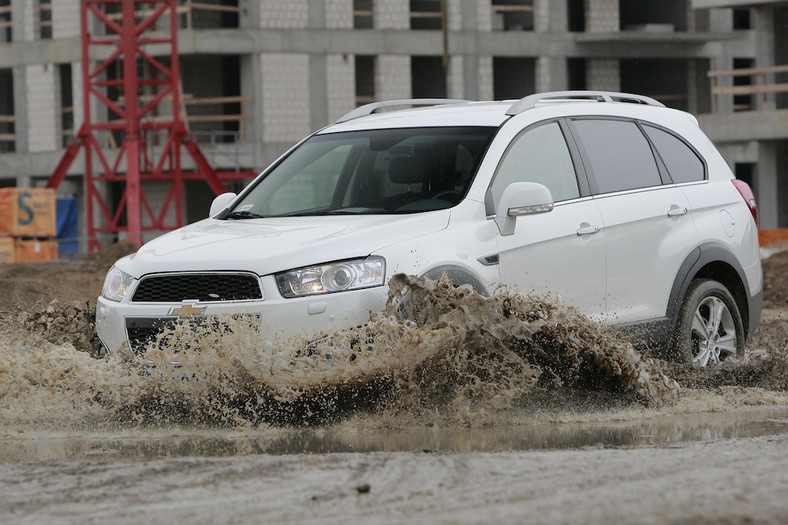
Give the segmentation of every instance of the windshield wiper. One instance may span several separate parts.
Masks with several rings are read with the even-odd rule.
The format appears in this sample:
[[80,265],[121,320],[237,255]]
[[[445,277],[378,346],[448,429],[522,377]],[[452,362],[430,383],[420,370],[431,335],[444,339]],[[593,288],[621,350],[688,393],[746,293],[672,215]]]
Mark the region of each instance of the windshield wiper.
[[257,213],[246,210],[241,211],[233,211],[226,215],[225,219],[232,219],[241,220],[246,219],[265,218],[265,216]]

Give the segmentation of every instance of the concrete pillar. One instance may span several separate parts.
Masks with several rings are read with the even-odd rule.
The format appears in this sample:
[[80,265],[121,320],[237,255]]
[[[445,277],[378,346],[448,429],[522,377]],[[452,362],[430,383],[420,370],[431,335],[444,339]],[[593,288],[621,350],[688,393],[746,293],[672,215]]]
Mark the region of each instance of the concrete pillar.
[[[466,34],[472,34],[477,35],[470,41],[471,47],[463,49],[463,54],[461,58],[461,65],[462,77],[462,97],[471,100],[480,100],[478,50],[478,33],[475,32],[479,24],[479,3],[474,0],[462,0],[461,9],[461,29]],[[451,92],[451,96],[455,96],[455,93]]]
[[[328,122],[327,87],[327,60],[326,55],[310,54],[309,59],[309,85],[310,107],[310,130],[315,130],[325,126]],[[326,22],[326,8],[324,0],[309,0],[308,6],[308,24],[310,28],[318,29],[325,28]]]
[[[765,7],[752,10],[755,20],[755,35],[756,67],[767,67],[775,65],[775,59],[774,10]],[[776,109],[775,97],[774,93],[767,93],[765,102],[762,102],[761,96],[755,96],[756,108],[760,110],[771,111]],[[770,74],[766,76],[766,83],[770,84],[775,82],[774,74]]]

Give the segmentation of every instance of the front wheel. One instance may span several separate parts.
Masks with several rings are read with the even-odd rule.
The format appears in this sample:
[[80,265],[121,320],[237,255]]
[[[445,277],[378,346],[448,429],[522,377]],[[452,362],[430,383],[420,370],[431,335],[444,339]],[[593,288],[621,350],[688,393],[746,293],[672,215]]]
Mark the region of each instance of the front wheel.
[[674,355],[680,360],[690,363],[695,367],[703,367],[719,363],[732,354],[742,355],[744,351],[744,335],[743,324],[739,310],[730,292],[719,282],[708,279],[697,279],[691,283],[681,308],[674,338]]

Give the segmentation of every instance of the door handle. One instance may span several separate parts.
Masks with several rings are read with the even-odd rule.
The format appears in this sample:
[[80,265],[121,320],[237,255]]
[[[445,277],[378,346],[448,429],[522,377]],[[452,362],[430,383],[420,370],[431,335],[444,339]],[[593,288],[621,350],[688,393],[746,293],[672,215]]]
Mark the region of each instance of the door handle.
[[680,207],[676,205],[672,205],[670,209],[667,213],[668,217],[673,217],[682,216],[688,213],[688,208],[684,207]]
[[598,233],[602,229],[596,225],[590,225],[587,223],[583,223],[577,231],[577,235],[581,236],[586,235],[590,235]]

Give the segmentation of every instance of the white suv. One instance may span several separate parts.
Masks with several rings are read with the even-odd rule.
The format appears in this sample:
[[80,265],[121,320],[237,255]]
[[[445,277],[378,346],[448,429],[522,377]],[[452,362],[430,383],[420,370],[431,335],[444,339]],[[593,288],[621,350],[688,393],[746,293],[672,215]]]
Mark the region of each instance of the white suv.
[[97,332],[108,351],[127,345],[136,350],[172,320],[224,314],[258,315],[263,342],[270,347],[295,335],[309,339],[325,332],[363,324],[386,303],[388,280],[397,272],[435,279],[445,273],[456,285],[470,285],[482,295],[501,289],[558,296],[590,317],[612,325],[644,327],[650,344],[660,344],[675,356],[702,366],[743,352],[746,337],[759,326],[762,290],[755,201],[748,185],[733,178],[729,168],[690,114],[667,108],[649,97],[609,92],[556,92],[531,95],[518,101],[474,102],[437,99],[380,102],[361,107],[303,140],[266,169],[240,195],[224,194],[215,199],[209,218],[150,241],[135,254],[119,260],[109,272],[97,310]]

